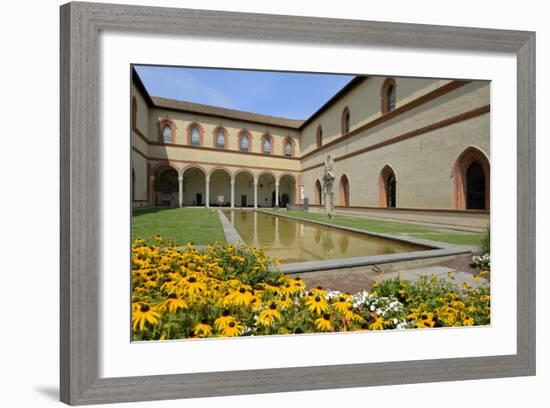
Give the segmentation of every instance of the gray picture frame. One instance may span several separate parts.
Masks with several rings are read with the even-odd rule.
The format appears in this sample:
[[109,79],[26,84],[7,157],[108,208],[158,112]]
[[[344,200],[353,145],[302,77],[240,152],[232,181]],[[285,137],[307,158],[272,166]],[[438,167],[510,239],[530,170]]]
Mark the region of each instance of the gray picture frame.
[[[69,3],[61,7],[61,50],[60,127],[61,131],[60,172],[61,262],[60,297],[60,391],[61,401],[73,405],[292,391],[535,375],[535,32],[333,19],[88,3]],[[99,56],[98,38],[100,30],[235,39],[277,41],[361,46],[368,45],[514,53],[517,58],[517,353],[513,355],[359,364],[117,378],[100,378],[98,374],[99,286],[100,251],[99,204],[100,191],[98,162],[101,162],[99,140]]]

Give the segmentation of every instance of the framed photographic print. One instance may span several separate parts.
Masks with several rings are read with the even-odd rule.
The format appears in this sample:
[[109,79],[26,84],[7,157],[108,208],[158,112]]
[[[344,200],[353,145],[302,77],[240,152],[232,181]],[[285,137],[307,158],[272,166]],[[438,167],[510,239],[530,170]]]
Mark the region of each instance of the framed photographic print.
[[274,392],[527,375],[535,373],[535,223],[534,108],[535,104],[534,33],[526,32],[71,2],[61,8],[61,400],[71,405]]

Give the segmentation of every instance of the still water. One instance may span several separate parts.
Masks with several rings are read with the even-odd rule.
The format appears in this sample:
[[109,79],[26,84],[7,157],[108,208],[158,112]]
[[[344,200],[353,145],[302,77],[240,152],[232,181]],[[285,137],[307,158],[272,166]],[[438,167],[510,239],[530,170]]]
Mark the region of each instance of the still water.
[[284,263],[288,263],[364,256],[388,254],[418,251],[427,249],[421,246],[351,232],[307,222],[303,222],[252,211],[235,211],[224,211],[226,216],[249,246],[266,246],[266,255],[277,258]]

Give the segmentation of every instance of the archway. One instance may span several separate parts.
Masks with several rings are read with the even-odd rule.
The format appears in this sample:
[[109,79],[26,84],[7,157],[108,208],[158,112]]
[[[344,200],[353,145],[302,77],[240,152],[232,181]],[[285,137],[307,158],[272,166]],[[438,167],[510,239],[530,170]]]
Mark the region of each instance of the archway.
[[153,189],[155,196],[154,204],[158,206],[173,207],[177,206],[178,200],[178,193],[179,189],[178,180],[178,172],[172,167],[168,165],[160,165],[155,171],[155,175]]
[[254,203],[254,178],[252,174],[247,171],[239,171],[235,177],[235,207],[252,207]]
[[275,207],[275,176],[270,173],[262,173],[258,178],[258,207]]
[[392,168],[387,164],[382,170],[380,174],[379,181],[379,207],[394,208],[396,207],[397,189],[397,181],[395,173]]
[[340,206],[349,207],[350,203],[350,188],[349,181],[346,175],[342,175],[342,176],[340,180],[339,193],[339,204]]
[[317,179],[315,183],[315,199],[314,203],[317,205],[322,205],[322,187],[320,181]]
[[478,149],[473,147],[469,147],[460,155],[455,164],[453,169],[454,191],[453,206],[457,209],[488,210],[490,207],[490,165],[489,161],[483,152]]
[[279,207],[285,208],[289,204],[294,204],[295,202],[296,185],[295,178],[290,175],[283,175],[279,181]]
[[182,206],[201,206],[205,205],[206,195],[206,178],[205,173],[201,168],[195,167],[189,167],[183,172],[182,193]]
[[210,200],[210,206],[230,206],[231,200],[231,177],[228,171],[224,169],[214,169],[210,174],[210,192],[209,196]]

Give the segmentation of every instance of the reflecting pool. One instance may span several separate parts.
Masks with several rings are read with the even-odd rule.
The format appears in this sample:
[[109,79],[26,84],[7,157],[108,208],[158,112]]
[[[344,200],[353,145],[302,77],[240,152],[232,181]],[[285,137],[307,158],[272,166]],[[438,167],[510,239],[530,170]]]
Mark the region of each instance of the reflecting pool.
[[399,253],[426,250],[425,247],[348,231],[307,222],[299,221],[253,211],[228,210],[223,212],[248,245],[266,247],[266,255],[277,258],[285,263],[289,263],[375,255]]

